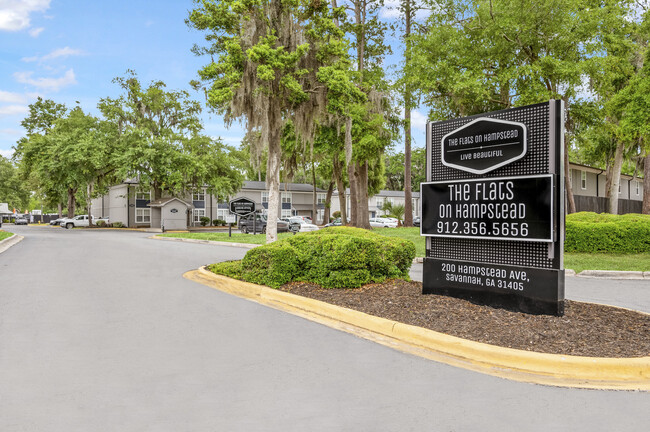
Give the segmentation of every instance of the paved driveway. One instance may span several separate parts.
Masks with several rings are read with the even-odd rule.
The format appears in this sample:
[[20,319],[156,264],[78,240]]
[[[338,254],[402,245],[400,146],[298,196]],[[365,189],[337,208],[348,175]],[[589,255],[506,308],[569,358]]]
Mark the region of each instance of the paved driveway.
[[245,250],[204,245],[149,240],[144,233],[5,226],[27,236],[23,242],[0,255],[0,431],[248,431],[504,431],[595,430],[642,431],[650,424],[650,393],[564,389],[513,382],[460,369],[415,357],[182,279],[183,272],[211,262],[244,256]]

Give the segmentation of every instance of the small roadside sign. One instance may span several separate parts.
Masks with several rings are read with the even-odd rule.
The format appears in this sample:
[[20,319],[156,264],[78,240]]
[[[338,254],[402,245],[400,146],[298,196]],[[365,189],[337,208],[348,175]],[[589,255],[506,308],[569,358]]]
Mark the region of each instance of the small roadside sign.
[[245,216],[249,214],[254,213],[256,209],[256,205],[254,201],[248,198],[240,197],[242,198],[233,199],[229,204],[229,208],[231,213],[241,216]]

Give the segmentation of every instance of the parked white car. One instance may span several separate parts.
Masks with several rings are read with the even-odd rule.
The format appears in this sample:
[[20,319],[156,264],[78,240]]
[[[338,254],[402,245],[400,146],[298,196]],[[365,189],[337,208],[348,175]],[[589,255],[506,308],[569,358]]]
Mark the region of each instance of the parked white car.
[[[77,227],[88,227],[89,225],[88,215],[79,215],[72,218],[65,218],[60,221],[60,226],[64,228],[69,229]],[[97,225],[97,222],[101,220],[108,224],[110,219],[106,218],[101,218],[93,217],[93,224]]]
[[307,232],[319,230],[318,226],[311,223],[306,222],[304,218],[300,217],[290,217],[289,220],[289,227],[290,231],[297,232]]
[[395,228],[397,227],[397,223],[398,222],[383,218],[371,218],[369,222],[371,227]]

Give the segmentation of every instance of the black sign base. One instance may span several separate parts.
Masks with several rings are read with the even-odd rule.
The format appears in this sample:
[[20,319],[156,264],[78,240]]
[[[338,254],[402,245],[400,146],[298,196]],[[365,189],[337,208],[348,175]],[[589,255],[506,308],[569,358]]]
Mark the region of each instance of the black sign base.
[[544,269],[491,264],[434,258],[425,258],[424,263],[423,294],[433,294],[446,295],[465,299],[483,304],[534,314],[543,314],[559,316],[564,315],[564,270]]

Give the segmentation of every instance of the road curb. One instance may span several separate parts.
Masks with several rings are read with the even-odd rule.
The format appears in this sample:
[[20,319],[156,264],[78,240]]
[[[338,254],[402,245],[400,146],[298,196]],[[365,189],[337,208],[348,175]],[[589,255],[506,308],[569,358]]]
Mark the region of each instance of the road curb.
[[581,272],[576,274],[577,277],[597,278],[606,279],[636,279],[634,280],[650,279],[650,272],[634,271],[620,271],[598,270],[584,270]]
[[650,391],[650,357],[620,359],[587,357],[537,353],[506,348],[470,341],[429,330],[397,322],[262,286],[240,281],[217,275],[203,268],[185,273],[184,277],[222,291],[301,316],[306,318],[412,354],[428,358],[454,366],[517,381],[565,387]]
[[4,252],[16,244],[20,242],[24,239],[24,237],[16,234],[14,234],[14,235],[5,239],[1,241],[0,242],[0,253]]
[[207,240],[191,239],[171,237],[162,237],[155,235],[147,238],[151,239],[167,241],[177,241],[190,243],[201,244],[206,244],[218,246],[236,247],[252,249],[262,245],[254,244],[223,242],[213,241]]

